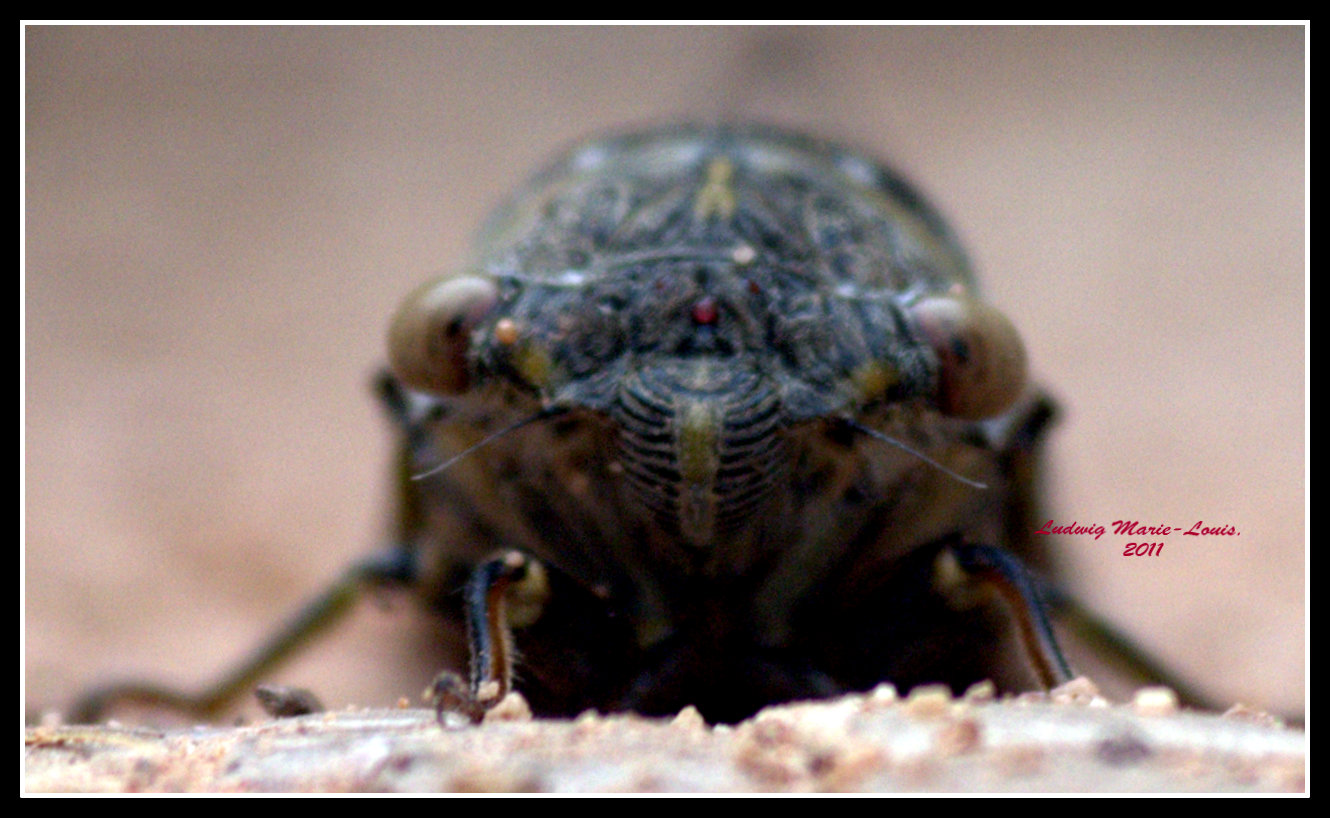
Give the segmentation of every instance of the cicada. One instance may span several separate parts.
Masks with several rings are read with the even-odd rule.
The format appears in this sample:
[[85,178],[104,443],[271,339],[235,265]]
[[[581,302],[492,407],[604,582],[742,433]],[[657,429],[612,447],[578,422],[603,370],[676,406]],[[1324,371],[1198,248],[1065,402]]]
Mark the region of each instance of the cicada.
[[400,434],[397,527],[387,550],[356,565],[232,675],[197,697],[142,686],[120,686],[97,693],[84,713],[125,697],[215,710],[370,585],[405,585],[441,615],[465,624],[471,655],[466,679],[449,668],[430,687],[440,709],[478,717],[515,686],[539,715],[572,715],[587,709],[667,714],[695,705],[709,721],[736,721],[769,704],[872,688],[942,683],[958,691],[989,678],[1004,692],[1050,687],[1070,677],[1028,566],[1047,568],[1051,560],[1031,542],[1038,448],[1053,408],[1028,382],[1022,341],[1009,319],[983,300],[964,252],[938,212],[895,171],[840,145],[770,127],[681,125],[613,135],[576,146],[539,172],[488,219],[470,262],[410,293],[392,321],[380,393]]

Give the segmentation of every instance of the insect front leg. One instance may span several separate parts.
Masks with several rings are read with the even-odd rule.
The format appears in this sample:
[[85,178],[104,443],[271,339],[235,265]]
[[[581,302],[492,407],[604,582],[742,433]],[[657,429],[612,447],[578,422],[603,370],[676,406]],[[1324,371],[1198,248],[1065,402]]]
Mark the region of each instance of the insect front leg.
[[956,544],[949,547],[940,556],[941,560],[954,560],[954,565],[968,578],[997,593],[1008,606],[1016,623],[1019,638],[1032,668],[1043,687],[1049,689],[1070,681],[1074,675],[1059,645],[1049,620],[1046,606],[1036,583],[1019,560],[1008,552],[993,546]]
[[437,676],[426,692],[426,698],[434,702],[439,720],[448,712],[459,713],[478,723],[486,712],[505,697],[512,687],[514,652],[511,627],[524,625],[537,616],[548,594],[548,583],[541,563],[516,550],[505,552],[482,563],[474,570],[465,588],[464,601],[470,662],[470,675],[468,684],[450,670]]
[[1044,585],[1027,565],[1047,571],[1051,568],[1051,555],[1032,541],[1035,517],[1039,514],[1040,468],[1044,440],[1058,413],[1052,399],[1041,392],[1031,391],[1007,414],[982,424],[982,435],[996,455],[1002,485],[1005,489],[1001,530],[1006,547],[953,543],[943,549],[934,568],[936,574],[958,569],[970,583],[998,595],[1011,613],[1021,644],[1036,678],[1048,690],[1070,680],[1074,676],[1050,624],[1049,603],[1042,592]]

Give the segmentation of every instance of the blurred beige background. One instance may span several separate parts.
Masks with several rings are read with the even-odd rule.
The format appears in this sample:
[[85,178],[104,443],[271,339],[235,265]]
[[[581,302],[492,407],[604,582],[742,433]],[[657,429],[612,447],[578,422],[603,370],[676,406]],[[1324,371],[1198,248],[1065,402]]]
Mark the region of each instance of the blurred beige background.
[[[1305,646],[1304,31],[1300,28],[32,28],[26,29],[26,704],[58,706],[89,682],[135,673],[191,685],[209,679],[378,537],[385,523],[387,433],[365,386],[382,359],[387,316],[411,286],[460,260],[482,213],[552,151],[589,132],[644,120],[756,116],[863,143],[901,168],[934,198],[966,241],[989,294],[1024,330],[1036,375],[1061,399],[1066,413],[1054,439],[1050,516],[1062,521],[1234,524],[1241,537],[1169,537],[1162,557],[1123,558],[1123,537],[1064,539],[1075,590],[1219,699],[1302,712]],[[426,647],[438,634],[401,602],[385,613],[367,609],[279,676],[317,689],[329,704],[386,704],[418,693],[435,669]]]

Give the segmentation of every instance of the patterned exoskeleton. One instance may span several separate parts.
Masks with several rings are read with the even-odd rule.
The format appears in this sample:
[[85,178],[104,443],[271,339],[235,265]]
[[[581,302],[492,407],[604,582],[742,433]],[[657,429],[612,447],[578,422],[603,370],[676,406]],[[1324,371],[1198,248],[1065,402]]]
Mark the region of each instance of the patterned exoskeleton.
[[[443,614],[468,622],[471,679],[443,673],[432,688],[441,708],[478,717],[514,683],[539,714],[574,714],[586,708],[667,714],[692,703],[710,720],[738,720],[771,703],[895,683],[900,688],[939,681],[959,690],[987,678],[1006,691],[1051,686],[1069,675],[1022,563],[1048,566],[1029,541],[1036,450],[1050,405],[1026,385],[1023,345],[1009,321],[980,300],[965,256],[939,215],[893,171],[838,146],[771,128],[677,126],[616,136],[580,145],[537,175],[492,217],[468,266],[411,294],[392,323],[383,395],[403,434],[398,541],[387,555],[359,564],[239,671],[191,703],[212,707],[261,674],[281,653],[345,607],[353,589],[380,580],[408,583]],[[134,697],[175,700],[161,691],[120,687],[101,697]]]

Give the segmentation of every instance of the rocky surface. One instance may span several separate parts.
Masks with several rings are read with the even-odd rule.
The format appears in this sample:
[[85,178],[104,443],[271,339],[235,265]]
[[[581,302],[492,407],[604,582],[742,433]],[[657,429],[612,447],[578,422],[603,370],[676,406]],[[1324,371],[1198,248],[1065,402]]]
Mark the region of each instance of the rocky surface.
[[1110,704],[1083,678],[1051,693],[998,700],[982,685],[959,699],[938,688],[921,688],[902,698],[890,687],[835,700],[773,707],[736,726],[710,726],[690,707],[669,720],[587,713],[573,720],[534,720],[521,697],[510,696],[478,726],[438,724],[432,712],[423,709],[349,710],[267,721],[247,726],[156,729],[120,726],[40,726],[27,729],[24,780],[27,792],[1125,792],[1298,792],[1306,789],[1306,735],[1260,713],[1237,707],[1222,716],[1179,710],[1169,690],[1143,689],[1128,704]]

